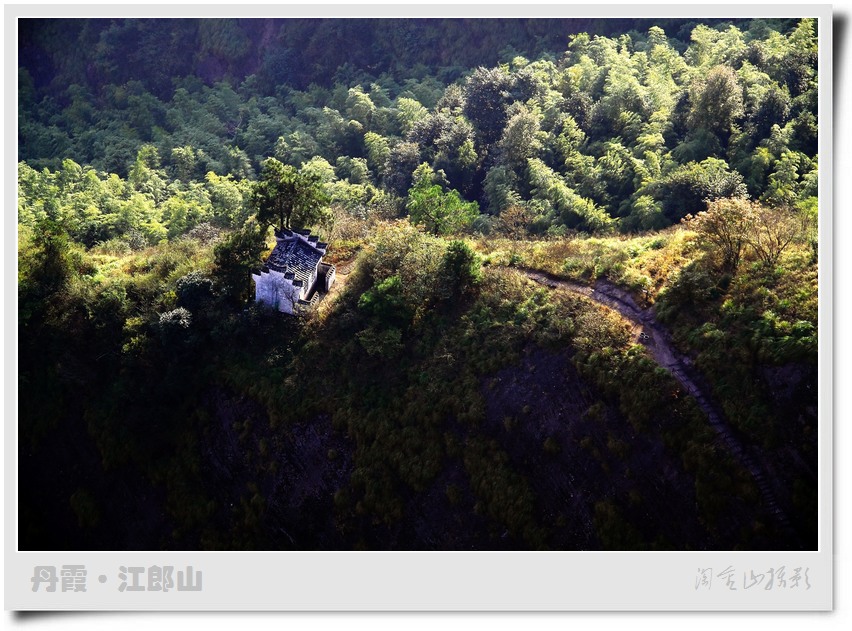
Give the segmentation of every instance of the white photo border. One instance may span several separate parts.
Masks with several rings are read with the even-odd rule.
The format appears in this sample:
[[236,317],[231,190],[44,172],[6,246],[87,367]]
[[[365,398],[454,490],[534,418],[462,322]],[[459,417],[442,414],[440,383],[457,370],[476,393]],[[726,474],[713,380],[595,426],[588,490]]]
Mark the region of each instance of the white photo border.
[[[23,552],[17,550],[17,332],[15,279],[17,243],[14,212],[4,213],[2,252],[6,303],[4,322],[6,407],[4,439],[5,511],[5,606],[6,610],[377,611],[825,611],[833,609],[833,439],[832,108],[832,16],[830,5],[713,5],[707,6],[637,5],[434,5],[252,5],[211,5],[6,5],[4,25],[4,148],[5,208],[16,208],[17,120],[17,18],[28,17],[635,17],[733,18],[740,17],[817,17],[819,40],[820,265],[819,270],[819,550],[812,552],[221,552]],[[88,593],[33,593],[30,580],[35,565],[85,564],[92,578],[103,574],[114,578],[120,566],[170,565],[204,571],[204,588],[201,592],[130,593],[103,588],[91,579]],[[758,570],[781,566],[810,568],[811,590],[708,591],[695,589],[696,569],[708,566]]]

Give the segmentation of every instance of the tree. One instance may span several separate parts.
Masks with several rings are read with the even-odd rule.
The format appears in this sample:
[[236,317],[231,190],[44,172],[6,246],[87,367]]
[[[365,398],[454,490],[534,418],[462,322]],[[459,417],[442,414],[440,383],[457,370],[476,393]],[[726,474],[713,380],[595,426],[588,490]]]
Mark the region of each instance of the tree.
[[437,145],[438,140],[452,124],[453,120],[450,116],[440,113],[430,114],[417,121],[407,135],[407,141],[416,143],[424,160],[431,161],[438,148]]
[[517,203],[508,207],[500,213],[499,219],[500,219],[499,225],[502,233],[512,239],[521,239],[527,237],[529,233],[529,229],[534,219],[533,214],[525,204]]
[[193,178],[197,162],[197,156],[192,146],[174,147],[171,152],[172,161],[176,178],[187,184]]
[[799,240],[807,233],[810,221],[807,215],[803,213],[797,216],[796,212],[789,208],[773,208],[758,204],[752,204],[752,229],[748,236],[748,244],[760,260],[769,267],[775,266],[783,253],[791,244]]
[[219,176],[212,172],[208,172],[206,176],[207,188],[209,193],[214,222],[218,225],[232,227],[241,227],[250,211],[247,207],[244,194],[248,182],[235,182],[231,175]]
[[266,248],[265,239],[265,229],[254,222],[248,222],[245,227],[232,233],[216,246],[214,250],[214,262],[213,279],[228,299],[237,304],[246,299],[250,293],[251,270],[258,267],[261,261],[261,255]]
[[482,145],[489,146],[494,144],[500,139],[507,120],[507,107],[513,83],[512,77],[499,68],[489,69],[480,66],[467,80],[464,87],[464,101],[463,110],[465,115],[473,124],[477,132],[478,139]]
[[700,212],[695,215],[688,215],[683,219],[687,226],[697,232],[708,242],[717,247],[722,257],[722,267],[730,272],[735,271],[738,266],[743,251],[747,243],[753,224],[754,204],[745,197],[733,197],[713,201],[709,203],[706,211]]
[[709,204],[707,211],[685,218],[688,225],[721,250],[724,267],[732,271],[738,266],[741,256],[747,248],[764,264],[771,267],[776,265],[782,255],[792,243],[802,239],[808,231],[810,219],[806,213],[799,213],[787,207],[777,208],[769,207],[742,197],[717,200]]
[[398,118],[404,134],[407,134],[414,126],[419,121],[426,118],[429,114],[427,109],[417,100],[405,97],[398,97],[396,106],[398,111]]
[[161,206],[162,212],[161,222],[167,229],[167,235],[170,240],[183,234],[199,223],[208,220],[212,212],[209,196],[206,189],[193,182],[189,191],[181,191],[165,200]]
[[519,184],[516,172],[503,165],[497,165],[489,170],[483,182],[483,192],[488,205],[489,212],[496,215],[506,211],[510,206],[521,204],[521,198],[515,189]]
[[511,107],[512,114],[507,123],[499,143],[500,155],[500,161],[517,172],[522,172],[525,167],[529,158],[536,157],[542,147],[541,137],[547,135],[540,132],[541,115],[528,109],[522,105]]
[[164,348],[176,347],[188,341],[190,331],[192,323],[192,315],[190,311],[183,307],[179,307],[173,310],[160,314],[158,324]]
[[611,215],[617,215],[621,203],[630,198],[634,191],[635,167],[631,153],[616,139],[603,143],[604,153],[597,161],[595,172],[602,189],[600,199],[609,206]]
[[727,145],[732,126],[744,113],[743,98],[742,90],[736,73],[728,66],[717,66],[708,73],[706,79],[695,84],[691,98],[692,105],[689,116],[689,123],[692,130],[703,128],[715,134],[723,145]]
[[400,196],[404,196],[411,186],[413,172],[421,162],[419,146],[415,143],[409,142],[401,142],[394,146],[390,152],[387,164],[387,172],[385,183],[391,191]]
[[448,119],[435,141],[436,152],[433,163],[434,167],[445,172],[453,187],[459,190],[466,195],[472,195],[479,159],[475,150],[474,131],[470,123],[460,116]]
[[661,205],[655,201],[652,197],[645,195],[640,195],[633,201],[630,214],[622,220],[621,228],[623,232],[654,230],[662,229],[668,225],[668,222],[663,214]]
[[180,278],[176,281],[175,290],[179,306],[188,309],[193,312],[201,310],[203,306],[211,300],[214,294],[212,281],[204,276],[198,271],[194,271]]
[[130,170],[128,179],[135,189],[150,196],[157,204],[166,196],[167,180],[165,172],[160,169],[160,159],[156,147],[149,145],[143,145],[138,151],[136,160]]
[[254,171],[251,165],[251,161],[245,151],[235,146],[226,146],[223,162],[225,172],[233,176],[238,179],[254,178]]
[[277,225],[279,230],[290,229],[293,224],[303,226],[312,224],[321,218],[323,205],[327,200],[320,180],[310,174],[289,165],[285,165],[274,158],[269,158],[263,162],[261,178],[255,185],[251,195],[251,202],[257,213],[258,220],[273,225]]
[[382,323],[397,326],[404,326],[410,322],[412,314],[410,309],[406,302],[403,289],[403,284],[399,275],[394,275],[379,282],[362,294],[358,302],[358,308],[365,313],[376,318]]
[[757,140],[770,136],[773,125],[785,126],[790,116],[791,102],[789,92],[784,88],[779,88],[773,85],[766,92],[749,118],[749,122],[753,129],[748,131]]
[[440,112],[445,112],[453,116],[461,115],[464,105],[464,95],[461,87],[457,84],[450,84],[446,89],[436,105],[436,110]]
[[362,158],[352,158],[348,156],[342,156],[337,158],[335,172],[338,179],[347,181],[351,184],[370,184],[370,172],[368,168],[366,159]]
[[663,178],[655,182],[646,189],[660,202],[666,218],[673,223],[679,221],[688,214],[693,214],[707,209],[707,202],[722,198],[744,196],[747,190],[742,177],[738,172],[732,171],[724,160],[708,158],[700,162],[691,162],[675,169]]
[[797,200],[803,183],[802,177],[811,172],[814,166],[808,157],[798,152],[784,150],[781,154],[780,159],[775,162],[774,171],[769,177],[765,191],[760,200],[773,205],[793,205]]
[[467,226],[474,220],[480,211],[477,202],[465,202],[455,189],[445,193],[439,184],[431,184],[427,177],[409,190],[408,202],[406,206],[414,222],[424,224],[429,231],[436,235],[453,233]]
[[49,217],[38,222],[31,233],[30,240],[19,256],[19,276],[18,291],[19,321],[24,328],[34,314],[38,314],[37,319],[44,318],[53,303],[66,288],[72,276],[71,246],[68,236],[59,223]]
[[274,146],[274,157],[285,163],[296,165],[301,164],[320,152],[319,146],[312,135],[303,131],[297,130],[285,136],[280,136],[277,140]]
[[362,124],[366,129],[369,129],[376,110],[376,107],[369,95],[365,94],[360,87],[348,89],[348,95],[345,106],[347,115],[353,120],[355,120]]
[[532,189],[533,199],[544,201],[550,204],[558,215],[558,221],[570,228],[576,228],[594,233],[604,233],[612,229],[616,222],[608,215],[604,209],[596,205],[593,201],[582,196],[569,187],[560,175],[551,169],[539,159],[532,158],[528,160],[527,173],[528,179]]
[[373,132],[367,132],[364,137],[365,146],[367,151],[367,156],[368,164],[376,175],[382,177],[386,170],[388,161],[391,153],[389,142],[385,137]]
[[445,281],[450,294],[450,298],[455,299],[467,292],[469,288],[479,283],[481,279],[481,259],[470,247],[466,242],[459,240],[449,242],[441,264],[441,276]]

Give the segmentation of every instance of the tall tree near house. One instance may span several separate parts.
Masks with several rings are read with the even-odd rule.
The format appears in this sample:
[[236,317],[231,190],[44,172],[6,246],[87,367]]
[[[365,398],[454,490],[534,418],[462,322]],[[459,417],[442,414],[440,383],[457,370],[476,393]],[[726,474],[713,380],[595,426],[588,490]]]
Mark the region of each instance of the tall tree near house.
[[282,163],[274,158],[269,158],[263,162],[261,175],[251,194],[251,202],[257,213],[258,221],[275,226],[280,230],[289,229],[295,225],[303,226],[312,224],[321,218],[323,207],[327,200],[320,180],[311,174]]
[[214,250],[214,267],[212,275],[213,280],[227,300],[234,304],[238,304],[249,297],[251,288],[251,270],[260,264],[262,255],[265,248],[265,233],[267,229],[250,220],[244,227],[234,232],[217,244]]

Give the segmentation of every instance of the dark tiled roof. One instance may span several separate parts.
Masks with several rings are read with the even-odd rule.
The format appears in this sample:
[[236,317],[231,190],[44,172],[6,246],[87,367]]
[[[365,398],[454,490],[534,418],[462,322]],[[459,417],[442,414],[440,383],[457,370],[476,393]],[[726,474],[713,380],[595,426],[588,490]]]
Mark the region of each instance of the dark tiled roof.
[[292,273],[297,281],[308,282],[323,254],[300,238],[278,242],[266,262],[268,267],[277,271],[286,273]]

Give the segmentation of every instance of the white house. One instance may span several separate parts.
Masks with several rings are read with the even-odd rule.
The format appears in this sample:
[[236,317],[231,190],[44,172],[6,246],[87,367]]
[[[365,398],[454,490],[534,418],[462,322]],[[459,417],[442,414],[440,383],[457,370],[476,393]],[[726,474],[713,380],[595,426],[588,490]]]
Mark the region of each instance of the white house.
[[335,265],[321,263],[327,249],[327,244],[319,242],[317,236],[312,236],[308,230],[276,230],[275,235],[277,243],[262,269],[254,271],[252,275],[256,289],[255,300],[269,305],[285,313],[294,314],[316,302],[320,291],[327,292],[335,280]]

